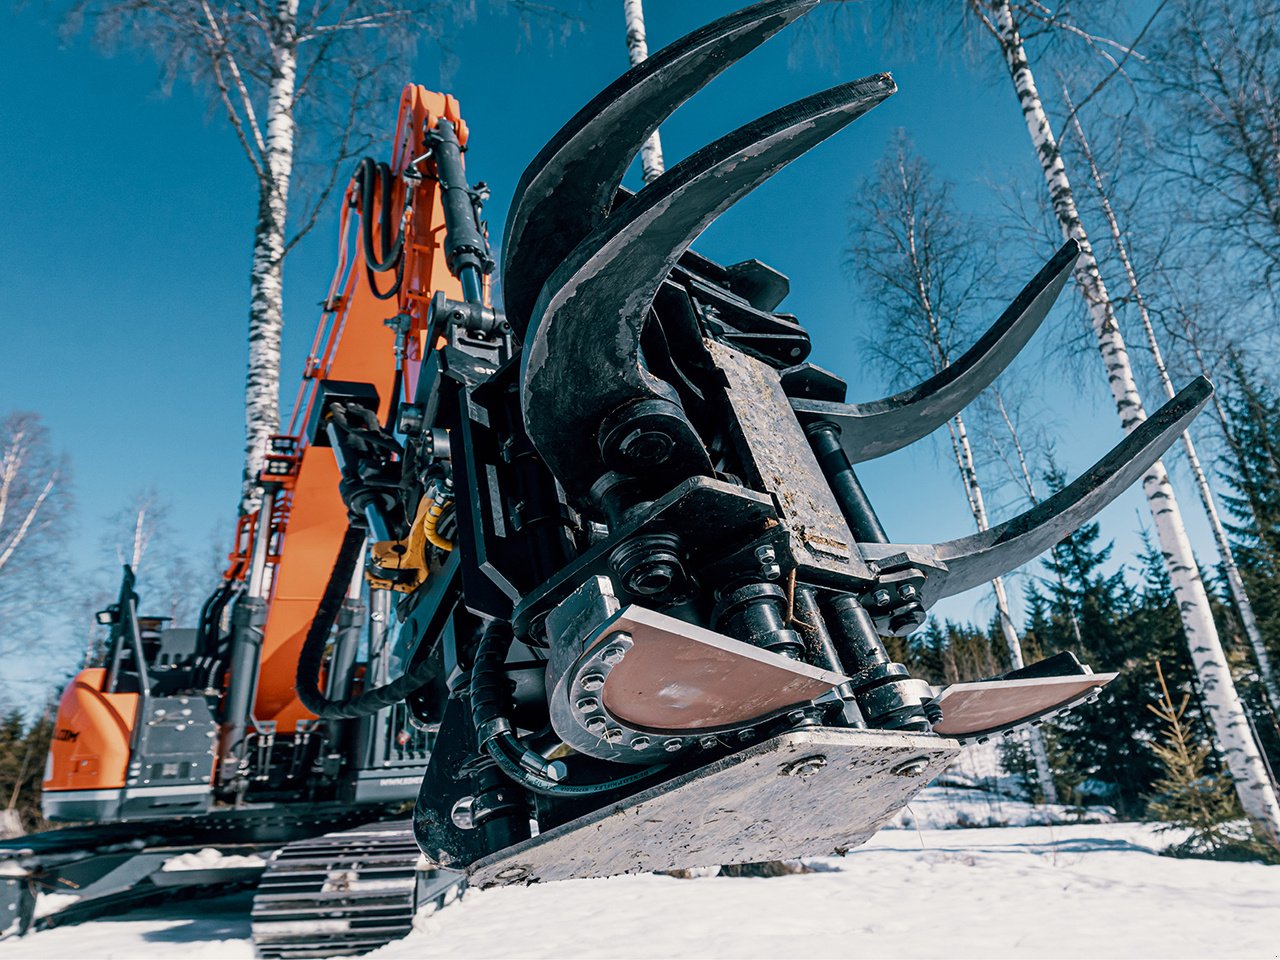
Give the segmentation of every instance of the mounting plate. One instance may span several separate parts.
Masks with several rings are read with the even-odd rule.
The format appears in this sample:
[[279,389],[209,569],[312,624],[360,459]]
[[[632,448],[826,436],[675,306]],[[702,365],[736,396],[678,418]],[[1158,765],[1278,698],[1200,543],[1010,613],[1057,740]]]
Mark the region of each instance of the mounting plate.
[[466,869],[471,883],[480,887],[813,856],[840,854],[866,841],[960,753],[958,742],[930,734],[817,727],[789,732],[736,753],[479,860]]

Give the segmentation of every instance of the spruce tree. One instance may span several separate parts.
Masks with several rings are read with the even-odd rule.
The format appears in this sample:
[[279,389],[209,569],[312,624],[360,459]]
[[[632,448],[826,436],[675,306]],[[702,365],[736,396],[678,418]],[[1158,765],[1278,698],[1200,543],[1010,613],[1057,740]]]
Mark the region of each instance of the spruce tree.
[[1280,395],[1233,356],[1222,402],[1226,417],[1227,452],[1220,463],[1220,474],[1231,492],[1221,497],[1234,522],[1227,525],[1239,566],[1254,605],[1261,632],[1274,664],[1280,655]]

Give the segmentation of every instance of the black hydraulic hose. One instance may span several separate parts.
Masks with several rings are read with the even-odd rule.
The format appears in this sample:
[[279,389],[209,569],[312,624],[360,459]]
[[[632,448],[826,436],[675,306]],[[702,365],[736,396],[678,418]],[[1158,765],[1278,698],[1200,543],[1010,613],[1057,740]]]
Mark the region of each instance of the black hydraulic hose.
[[508,777],[533,792],[555,797],[580,797],[612,791],[644,781],[660,780],[667,766],[652,767],[608,781],[586,784],[561,783],[565,766],[558,762],[549,762],[523,745],[513,732],[508,717],[512,709],[509,681],[503,668],[513,636],[509,623],[493,620],[487,625],[482,633],[472,669],[470,691],[473,723],[477,732],[478,744]]
[[395,680],[347,699],[333,700],[325,697],[319,686],[319,675],[327,642],[350,583],[365,539],[365,530],[352,525],[345,534],[334,566],[299,656],[295,681],[296,692],[304,707],[320,718],[335,719],[343,718],[350,719],[371,715],[379,710],[404,700],[430,680],[435,668],[428,659],[423,661]]
[[[379,300],[389,300],[397,295],[403,279],[404,260],[403,256],[404,234],[403,223],[397,226],[394,239],[392,235],[392,223],[388,216],[393,177],[389,166],[366,157],[358,164],[355,177],[358,188],[358,211],[360,216],[362,245],[365,261],[367,282],[371,292]],[[375,248],[373,218],[375,202],[380,191],[382,200],[379,234],[383,256],[379,257]],[[389,290],[383,291],[378,288],[375,274],[388,270],[395,267],[395,279]]]
[[[392,238],[392,225],[388,215],[392,191],[393,177],[389,166],[367,157],[360,161],[356,171],[355,178],[360,189],[359,200],[363,245],[367,266],[375,272],[383,272],[394,266],[401,256],[404,238],[403,229],[398,226],[396,236]],[[380,221],[380,245],[385,255],[380,259],[375,251],[372,219],[377,196],[381,193],[382,205]]]

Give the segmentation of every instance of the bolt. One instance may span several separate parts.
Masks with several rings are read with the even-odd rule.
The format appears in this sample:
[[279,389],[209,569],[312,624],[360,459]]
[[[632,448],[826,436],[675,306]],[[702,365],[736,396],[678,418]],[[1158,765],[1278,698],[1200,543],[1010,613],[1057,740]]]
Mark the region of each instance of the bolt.
[[711,749],[717,746],[719,741],[714,735],[708,735],[702,737],[699,742],[700,747],[704,749]]
[[911,583],[905,583],[899,589],[899,596],[905,601],[909,601],[913,599],[918,595],[916,589]]
[[880,607],[888,606],[892,598],[887,590],[882,589],[875,591],[872,597],[872,601],[875,606]]
[[913,758],[892,768],[891,773],[898,776],[905,777],[914,777],[922,774],[928,769],[928,764],[926,758]]
[[495,880],[504,884],[509,884],[518,882],[527,878],[531,871],[531,867],[520,865],[514,865],[498,872],[495,876]]
[[632,749],[639,751],[647,749],[651,743],[651,739],[643,735],[638,735],[633,738],[631,742]]
[[615,645],[607,648],[600,653],[600,658],[605,664],[612,665],[616,664],[624,657],[626,650],[620,646]]
[[762,564],[771,564],[776,562],[776,553],[774,547],[770,545],[764,545],[756,548],[755,555],[758,561]]
[[784,764],[780,768],[780,774],[785,776],[802,777],[811,776],[827,765],[827,759],[824,755],[819,754],[809,756]]
[[681,740],[676,738],[672,738],[667,740],[663,743],[663,747],[666,752],[675,752],[680,750],[683,745]]
[[599,736],[603,735],[607,728],[607,721],[601,717],[595,717],[587,721],[586,727],[590,732]]
[[577,701],[576,706],[579,712],[586,714],[590,713],[596,710],[599,705],[599,701],[595,698],[587,697]]
[[621,741],[624,735],[622,730],[618,728],[607,728],[602,735],[605,741],[611,743],[617,743]]
[[753,728],[748,727],[743,729],[738,732],[737,736],[740,741],[746,742],[754,738],[755,732]]
[[599,690],[604,684],[605,679],[603,675],[596,673],[583,675],[579,680],[579,684],[584,690],[591,691]]

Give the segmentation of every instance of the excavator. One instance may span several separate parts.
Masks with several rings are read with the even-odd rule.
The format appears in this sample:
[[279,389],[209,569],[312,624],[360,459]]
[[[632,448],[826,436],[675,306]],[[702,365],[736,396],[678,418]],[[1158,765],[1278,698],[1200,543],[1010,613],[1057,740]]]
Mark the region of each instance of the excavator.
[[881,73],[808,96],[725,135],[632,194],[621,181],[648,135],[717,75],[816,6],[819,0],[764,0],[694,31],[623,74],[572,117],[530,162],[515,190],[497,258],[482,216],[487,189],[468,180],[463,156],[471,134],[454,97],[406,87],[386,161],[362,160],[343,196],[337,266],[290,422],[265,455],[259,508],[241,518],[229,569],[192,630],[140,615],[132,572],[100,620],[112,630],[102,663],[79,673],[62,696],[43,789],[46,816],[76,824],[0,845],[0,926],[19,934],[146,898],[239,883],[254,887],[254,941],[262,957],[357,955],[406,934],[417,911],[446,903],[462,889],[837,854],[862,844],[971,743],[999,737],[1095,699],[1109,680],[1065,653],[987,680],[935,688],[890,657],[884,640],[917,630],[932,605],[1026,564],[1085,523],[1150,468],[1207,402],[1213,387],[1198,377],[1070,485],[1020,515],[973,535],[925,545],[893,542],[854,469],[928,436],[983,391],[1031,339],[1070,276],[1079,250],[1068,240],[967,352],[934,377],[885,399],[848,403],[846,381],[810,360],[810,336],[783,307],[790,281],[757,259],[724,265],[691,248],[706,226],[788,164],[893,96],[895,81]]

